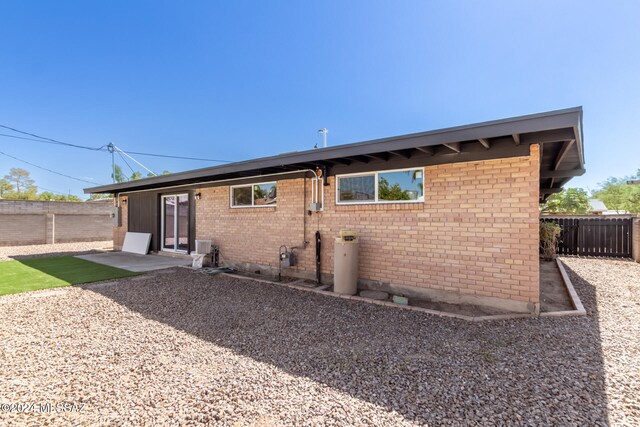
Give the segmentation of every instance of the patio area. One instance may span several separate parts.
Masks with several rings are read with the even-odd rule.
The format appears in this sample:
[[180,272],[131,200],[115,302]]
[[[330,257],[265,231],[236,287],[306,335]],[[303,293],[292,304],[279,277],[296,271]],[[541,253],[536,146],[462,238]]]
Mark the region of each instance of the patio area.
[[104,253],[90,254],[77,256],[77,258],[134,272],[146,272],[181,266],[186,266],[191,265],[192,261],[190,258],[155,255],[151,254],[144,255],[124,252],[106,252]]

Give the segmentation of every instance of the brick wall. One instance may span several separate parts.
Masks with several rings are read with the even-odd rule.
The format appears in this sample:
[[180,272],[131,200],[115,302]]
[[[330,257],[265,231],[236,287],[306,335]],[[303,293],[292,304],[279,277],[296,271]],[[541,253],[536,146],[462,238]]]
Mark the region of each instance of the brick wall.
[[56,243],[80,241],[93,241],[108,240],[112,237],[111,231],[113,224],[111,217],[112,210],[112,202],[68,202],[0,200],[0,246]]
[[121,207],[117,208],[118,210],[120,219],[118,226],[113,228],[112,234],[114,250],[121,250],[124,242],[124,238],[128,229],[128,214],[127,203],[123,203],[123,200],[129,199],[125,196],[120,196],[118,200],[118,205]]
[[[306,206],[310,200],[311,181],[302,179],[278,180],[278,206],[268,208],[229,208],[229,187],[200,188],[202,199],[196,202],[196,227],[198,239],[211,239],[219,246],[224,260],[234,263],[242,262],[274,268],[278,266],[277,257],[279,245],[301,246],[304,240],[311,242],[318,227],[323,239],[322,272],[331,275],[333,267],[333,239],[341,229],[355,229],[361,236],[359,274],[363,286],[387,288],[409,294],[419,294],[446,301],[478,303],[524,311],[535,311],[539,300],[538,221],[539,146],[532,144],[530,156],[425,167],[425,203],[345,206],[335,205],[335,179],[329,176],[329,186],[325,188],[325,212],[306,216]],[[300,264],[290,271],[300,274],[314,275],[315,267],[314,246],[312,242],[306,249],[298,250]]]

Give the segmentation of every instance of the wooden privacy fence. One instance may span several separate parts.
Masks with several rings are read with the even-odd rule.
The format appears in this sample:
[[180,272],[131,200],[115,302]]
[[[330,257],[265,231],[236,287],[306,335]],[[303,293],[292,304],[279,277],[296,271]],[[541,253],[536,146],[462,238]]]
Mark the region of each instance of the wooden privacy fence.
[[574,255],[585,256],[630,258],[632,254],[632,238],[633,217],[541,217],[540,222],[556,222],[562,229],[559,239],[558,255]]

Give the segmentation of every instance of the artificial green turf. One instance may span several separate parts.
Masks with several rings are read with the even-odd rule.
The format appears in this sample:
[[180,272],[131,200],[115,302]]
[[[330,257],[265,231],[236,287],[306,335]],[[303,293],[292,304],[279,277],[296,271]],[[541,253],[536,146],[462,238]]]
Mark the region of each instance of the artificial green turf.
[[12,294],[16,293],[99,281],[132,276],[141,274],[92,262],[70,256],[54,256],[56,257],[36,258],[0,262],[0,295]]

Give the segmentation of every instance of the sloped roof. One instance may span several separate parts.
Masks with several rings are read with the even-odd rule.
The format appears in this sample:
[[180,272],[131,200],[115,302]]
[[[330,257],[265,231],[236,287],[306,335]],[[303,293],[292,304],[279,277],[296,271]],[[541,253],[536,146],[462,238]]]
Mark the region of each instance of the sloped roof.
[[528,155],[530,144],[541,143],[540,188],[541,200],[560,189],[570,178],[584,174],[582,130],[582,107],[566,109],[417,133],[329,147],[288,153],[227,164],[148,178],[127,182],[86,188],[84,193],[118,193],[187,185],[284,173],[299,170],[325,168],[329,174],[376,168],[388,169],[402,165],[428,165]]

